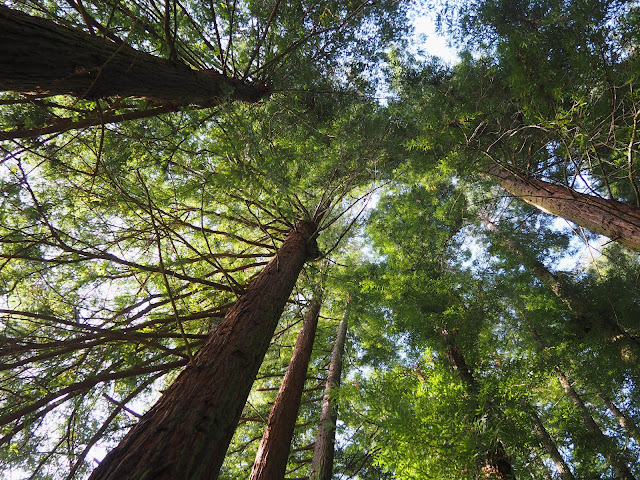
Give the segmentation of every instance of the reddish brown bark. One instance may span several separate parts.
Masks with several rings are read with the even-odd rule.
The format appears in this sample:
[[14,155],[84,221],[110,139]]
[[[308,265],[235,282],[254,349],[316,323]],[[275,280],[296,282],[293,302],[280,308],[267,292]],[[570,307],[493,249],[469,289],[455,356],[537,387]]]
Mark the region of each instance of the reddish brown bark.
[[513,473],[511,463],[504,449],[504,447],[501,441],[498,439],[495,445],[487,454],[485,459],[485,463],[481,469],[481,478],[488,480],[515,480],[515,477]]
[[561,217],[573,222],[596,233],[604,235],[634,250],[640,251],[640,208],[626,203],[581,193],[567,187],[513,173],[494,163],[489,167],[489,172],[499,185],[513,195],[546,213]]
[[347,321],[344,317],[338,328],[337,336],[334,345],[325,387],[325,391],[322,402],[322,408],[309,478],[311,480],[331,480],[333,473],[333,465],[335,446],[335,436],[338,410],[336,400],[333,396],[336,388],[340,385],[343,355],[347,329]]
[[81,98],[94,99],[112,96],[131,97],[143,97],[181,105],[193,104],[210,105],[233,100],[249,102],[256,102],[269,93],[268,89],[249,85],[211,70],[196,71],[179,62],[174,62],[139,51],[129,46],[57,24],[47,19],[31,16],[0,4],[0,90],[45,95],[69,94]]
[[314,238],[316,225],[310,222],[299,222],[280,248],[277,255],[250,285],[242,296],[233,306],[194,358],[194,364],[187,366],[159,400],[130,431],[115,449],[111,451],[91,475],[91,480],[205,480],[216,479],[226,451],[259,368],[285,305],[304,263],[318,254]]
[[284,478],[293,434],[306,378],[308,366],[312,352],[321,304],[321,299],[314,297],[304,318],[302,327],[299,333],[290,362],[271,410],[256,457],[251,474],[250,480],[268,480]]

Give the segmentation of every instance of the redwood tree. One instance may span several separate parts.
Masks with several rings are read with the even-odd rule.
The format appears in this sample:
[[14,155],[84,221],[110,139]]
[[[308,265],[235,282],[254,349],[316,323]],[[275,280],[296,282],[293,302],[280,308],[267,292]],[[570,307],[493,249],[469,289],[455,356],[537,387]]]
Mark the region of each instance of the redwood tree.
[[333,463],[335,447],[335,438],[337,418],[337,401],[334,397],[336,390],[340,384],[342,368],[342,360],[347,330],[347,320],[346,315],[340,323],[333,349],[322,402],[322,407],[309,477],[312,480],[331,480],[333,473]]
[[3,53],[0,63],[0,90],[43,95],[71,95],[79,98],[96,99],[113,96],[128,97],[144,97],[159,101],[175,103],[176,107],[189,104],[210,105],[232,100],[256,102],[270,91],[266,88],[256,87],[212,70],[194,70],[183,63],[162,58],[139,51],[124,43],[120,43],[59,24],[47,19],[28,15],[0,4],[0,47]]
[[510,171],[493,162],[489,169],[492,177],[508,192],[544,212],[564,218],[592,231],[606,236],[636,251],[640,251],[640,208],[628,203],[579,192],[566,186],[558,185],[515,172]]
[[316,257],[315,237],[317,228],[316,221],[298,222],[277,253],[229,311],[194,358],[192,363],[183,371],[158,401],[129,432],[115,449],[111,451],[89,477],[93,480],[119,479],[138,480],[149,477],[157,480],[182,478],[192,480],[216,478],[228,446],[257,372],[266,352],[280,316],[305,262]]
[[250,477],[251,480],[266,480],[280,478],[284,478],[291,443],[306,378],[307,371],[313,348],[321,305],[321,296],[313,298],[304,317],[302,327],[298,335],[291,359],[268,418]]

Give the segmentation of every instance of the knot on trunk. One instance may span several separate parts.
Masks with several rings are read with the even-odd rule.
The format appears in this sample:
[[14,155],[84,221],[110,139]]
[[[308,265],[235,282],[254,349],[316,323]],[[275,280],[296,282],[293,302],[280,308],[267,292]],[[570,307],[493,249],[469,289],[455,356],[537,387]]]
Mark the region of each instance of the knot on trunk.
[[317,244],[316,237],[314,236],[308,240],[307,245],[306,257],[306,261],[311,261],[319,259],[322,255],[320,250]]

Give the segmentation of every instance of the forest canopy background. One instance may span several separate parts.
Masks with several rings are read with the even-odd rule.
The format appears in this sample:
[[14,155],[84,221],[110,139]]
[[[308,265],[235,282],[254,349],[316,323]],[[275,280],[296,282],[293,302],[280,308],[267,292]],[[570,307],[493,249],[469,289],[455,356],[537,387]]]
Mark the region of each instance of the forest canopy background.
[[[6,478],[58,479],[87,478],[314,478],[404,479],[633,478],[640,476],[640,413],[638,409],[640,197],[638,174],[638,3],[618,0],[483,0],[435,4],[391,1],[320,2],[160,0],[23,0],[0,4],[0,457]],[[442,30],[461,54],[455,65],[424,54],[412,39],[412,21],[420,8],[437,13]],[[276,413],[281,405],[295,415],[285,421]]]

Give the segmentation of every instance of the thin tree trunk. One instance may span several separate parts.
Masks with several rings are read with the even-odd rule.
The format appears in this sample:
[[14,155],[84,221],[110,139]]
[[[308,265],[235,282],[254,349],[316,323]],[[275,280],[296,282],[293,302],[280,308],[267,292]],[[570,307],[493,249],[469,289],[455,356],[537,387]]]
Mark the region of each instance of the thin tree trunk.
[[314,449],[309,480],[331,480],[333,473],[333,465],[335,446],[335,436],[338,410],[336,400],[333,396],[335,390],[340,384],[344,348],[347,330],[347,321],[345,316],[339,324],[336,340],[333,349],[323,397],[321,415]]
[[299,222],[281,246],[279,251],[229,311],[194,358],[194,362],[185,369],[157,402],[106,457],[90,476],[91,480],[210,480],[216,478],[255,377],[262,362],[279,319],[304,263],[317,254],[314,237],[317,224],[310,222]]
[[[452,367],[462,379],[473,402],[476,404],[479,392],[479,387],[471,369],[468,365],[460,348],[455,344],[454,340],[455,332],[451,332],[447,330],[442,330],[442,338],[447,350],[446,353]],[[516,480],[511,463],[500,439],[498,437],[485,456],[484,463],[480,469],[481,477],[486,479],[505,480]]]
[[536,433],[546,451],[550,456],[555,465],[559,475],[562,480],[575,480],[575,478],[571,471],[571,470],[558,450],[556,445],[538,415],[535,411],[531,411],[530,414]]
[[567,396],[577,408],[581,415],[584,424],[594,440],[603,447],[602,449],[605,456],[611,465],[619,480],[636,480],[625,462],[614,453],[617,449],[609,437],[604,434],[591,415],[587,407],[584,403],[581,397],[576,391],[560,368],[556,365],[556,375]]
[[640,430],[633,420],[628,418],[626,414],[612,401],[608,399],[603,395],[599,393],[598,395],[618,421],[619,424],[633,437],[636,442],[640,441]]
[[[555,365],[556,375],[565,393],[578,410],[582,418],[584,424],[596,445],[600,446],[601,453],[604,454],[611,465],[619,480],[636,480],[623,459],[616,453],[618,449],[613,443],[611,438],[604,434],[591,415],[587,407],[584,403],[581,397],[573,387],[559,365]],[[530,326],[530,330],[534,339],[542,351],[546,348],[544,342],[536,330]]]
[[321,298],[314,297],[304,317],[303,323],[294,348],[292,357],[269,415],[267,422],[251,473],[250,480],[272,480],[284,478],[292,439],[300,404],[313,347],[321,304]]
[[489,168],[489,172],[499,185],[513,195],[544,212],[567,219],[596,233],[604,235],[620,243],[633,250],[640,251],[640,208],[618,201],[580,193],[570,188],[525,176],[515,174],[493,162]]
[[[600,328],[610,335],[611,343],[616,343],[620,351],[620,356],[624,359],[630,357],[634,360],[640,359],[640,342],[638,338],[621,327],[615,320],[608,316],[590,311],[579,297],[576,287],[566,277],[552,273],[544,264],[526,252],[519,243],[510,238],[503,238],[501,244],[516,256],[519,262],[554,293],[557,298],[562,301],[575,316],[584,330],[587,325]],[[484,224],[489,231],[496,232],[498,228],[495,223],[488,221]]]
[[129,97],[143,97],[179,105],[197,104],[207,106],[233,100],[249,102],[257,101],[269,93],[268,89],[249,85],[211,70],[196,71],[182,63],[174,62],[136,50],[132,47],[61,25],[47,19],[31,16],[0,4],[0,90],[43,95],[57,95],[66,94],[81,98],[94,99],[112,96]]

